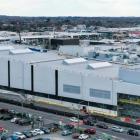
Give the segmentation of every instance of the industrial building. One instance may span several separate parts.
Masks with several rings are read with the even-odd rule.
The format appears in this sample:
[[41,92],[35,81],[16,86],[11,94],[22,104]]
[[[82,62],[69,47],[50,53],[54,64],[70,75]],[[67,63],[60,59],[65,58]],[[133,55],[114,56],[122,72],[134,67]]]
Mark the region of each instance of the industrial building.
[[[116,116],[120,113],[122,113],[125,108],[124,103],[131,105],[134,112],[134,105],[137,110],[139,105],[140,95],[140,69],[139,65],[127,65],[104,61],[102,60],[89,60],[84,58],[76,57],[69,58],[63,55],[61,55],[56,51],[49,51],[45,53],[37,52],[32,51],[28,49],[15,49],[11,47],[2,47],[0,50],[0,89],[7,89],[15,91],[21,90],[25,93],[30,95],[34,95],[38,100],[50,101],[58,104],[64,106],[72,108],[79,108],[86,107],[90,112],[94,112],[107,115]],[[132,102],[135,101],[135,104]]]

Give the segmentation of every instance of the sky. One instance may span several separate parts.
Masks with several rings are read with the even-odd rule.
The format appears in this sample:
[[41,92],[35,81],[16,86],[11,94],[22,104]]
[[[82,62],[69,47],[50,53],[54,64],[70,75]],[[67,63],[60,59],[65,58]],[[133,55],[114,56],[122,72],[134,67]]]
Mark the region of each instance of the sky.
[[140,0],[0,0],[0,15],[20,16],[116,16],[140,16]]

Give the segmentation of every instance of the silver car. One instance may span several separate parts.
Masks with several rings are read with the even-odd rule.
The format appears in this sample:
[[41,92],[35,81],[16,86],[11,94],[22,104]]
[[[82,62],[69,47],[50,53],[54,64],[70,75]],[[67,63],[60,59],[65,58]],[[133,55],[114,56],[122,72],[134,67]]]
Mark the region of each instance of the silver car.
[[123,133],[124,131],[124,129],[117,126],[113,126],[111,129],[111,130],[116,132]]

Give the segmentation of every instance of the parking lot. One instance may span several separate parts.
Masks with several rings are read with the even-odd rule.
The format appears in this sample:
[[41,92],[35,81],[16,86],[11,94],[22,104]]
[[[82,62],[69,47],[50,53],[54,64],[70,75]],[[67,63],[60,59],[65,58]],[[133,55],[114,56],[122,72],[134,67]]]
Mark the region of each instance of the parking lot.
[[[61,136],[61,132],[57,132],[57,133],[47,135],[39,136],[38,136],[34,139],[41,138],[39,137],[44,138],[50,138],[52,140],[72,140],[71,136],[65,136],[67,137]],[[33,140],[33,138],[29,139],[26,140]]]
[[[44,118],[43,119],[43,124],[57,123],[59,124],[61,120],[61,123],[66,124],[71,123],[70,118],[53,114],[48,113],[34,110],[13,105],[2,103],[0,103],[0,107],[3,108],[16,111],[16,112],[24,112],[27,114],[31,114],[37,118],[40,117]],[[110,137],[114,140],[139,140],[140,138],[140,137],[132,136],[127,134],[127,130],[128,129],[124,128],[124,132],[122,133],[115,132],[111,130],[112,124],[107,124],[109,128],[107,129],[105,129],[99,128],[94,125],[94,126],[90,126],[82,124],[80,124],[79,128],[86,129],[92,128],[94,127],[96,130],[96,134],[92,135],[92,137],[98,137],[102,135],[104,133],[107,135],[112,136]],[[41,124],[38,124],[34,126],[36,128],[31,128],[33,127],[32,125],[22,126],[18,124],[12,123],[11,124],[10,120],[0,120],[0,127],[2,127],[8,130],[8,135],[12,135],[15,132],[22,132],[26,130],[33,130],[33,129],[41,127]],[[54,132],[56,133],[52,132],[51,133],[46,135],[47,134],[37,136],[27,139],[28,140],[33,140],[37,138],[42,138],[44,137],[51,138],[51,140],[72,140],[72,135],[66,136],[62,136],[62,130],[58,130],[60,131]],[[93,138],[89,138],[89,140],[91,139]],[[24,115],[22,113],[20,114]],[[0,117],[2,115],[1,113]]]

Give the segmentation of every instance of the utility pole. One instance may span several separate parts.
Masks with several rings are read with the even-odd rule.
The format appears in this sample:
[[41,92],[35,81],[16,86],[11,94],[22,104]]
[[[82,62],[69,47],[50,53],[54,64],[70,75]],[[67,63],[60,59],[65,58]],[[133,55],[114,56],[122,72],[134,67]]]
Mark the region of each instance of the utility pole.
[[78,131],[79,129],[79,121],[80,117],[79,119],[80,115],[80,111],[79,113],[80,110],[80,107],[81,103],[85,102],[86,101],[82,101],[78,103]]
[[18,95],[22,101],[21,100],[22,112],[22,117],[23,119],[23,115],[24,105],[25,100],[26,102],[25,93],[24,95],[23,91],[20,91]]
[[21,38],[20,29],[20,25],[18,21],[17,24],[17,32],[19,36],[19,44],[21,44]]

